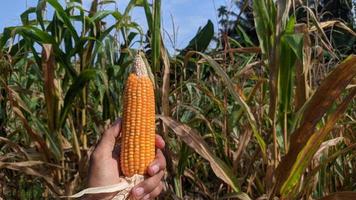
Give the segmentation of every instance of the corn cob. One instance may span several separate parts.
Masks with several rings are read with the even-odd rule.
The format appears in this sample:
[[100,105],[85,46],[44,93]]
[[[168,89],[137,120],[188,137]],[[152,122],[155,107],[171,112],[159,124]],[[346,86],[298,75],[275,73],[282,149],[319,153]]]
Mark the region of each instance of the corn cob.
[[122,137],[120,161],[121,170],[126,177],[130,177],[135,174],[139,174],[144,175],[148,166],[153,160],[155,156],[155,105],[153,84],[148,75],[146,66],[140,54],[138,53],[135,58],[134,63],[126,83],[124,94],[124,106],[122,130]]

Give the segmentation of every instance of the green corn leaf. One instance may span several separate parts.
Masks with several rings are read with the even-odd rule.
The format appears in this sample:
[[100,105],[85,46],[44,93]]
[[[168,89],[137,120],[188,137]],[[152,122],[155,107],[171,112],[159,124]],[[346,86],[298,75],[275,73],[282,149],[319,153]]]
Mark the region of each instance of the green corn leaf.
[[137,5],[137,1],[140,1],[138,0],[130,0],[130,1],[125,9],[124,14],[122,15],[127,16],[129,16],[129,12]]
[[48,43],[56,45],[56,42],[53,37],[46,32],[36,27],[30,26],[23,26],[21,27],[16,27],[15,31],[23,36],[33,40],[39,43],[39,44],[44,43]]
[[89,17],[89,22],[92,23],[97,22],[95,21],[100,21],[106,17],[110,15],[114,15],[114,12],[116,16],[120,16],[121,15],[118,11],[102,10],[103,11],[99,11],[94,14],[94,17],[93,15],[90,19]]
[[284,34],[283,37],[285,41],[288,45],[293,51],[296,56],[299,60],[303,60],[303,35],[301,34]]
[[239,24],[237,27],[237,31],[241,34],[244,42],[246,42],[247,45],[251,46],[255,46],[255,43],[254,45],[250,38],[245,31]]
[[147,0],[143,0],[143,4],[142,5],[144,8],[147,22],[148,26],[150,29],[151,31],[153,28],[153,18],[151,10],[149,4]]
[[29,15],[36,12],[36,8],[35,7],[31,7],[29,8],[24,12],[20,15],[21,20],[23,25],[29,25],[30,22]]
[[60,133],[56,131],[56,132],[49,131],[43,124],[43,122],[42,122],[34,116],[32,114],[32,119],[39,130],[40,131],[45,134],[47,140],[49,144],[49,148],[52,154],[57,161],[61,161],[60,160],[62,157],[62,152],[60,138],[59,140],[60,135],[59,135]]
[[253,0],[253,7],[254,19],[256,31],[260,44],[261,49],[263,54],[266,54],[269,50],[270,42],[270,38],[272,34],[272,29],[271,31],[270,24],[273,24],[272,23],[270,15],[272,15],[272,13],[268,11],[268,7],[265,0]]
[[43,13],[46,7],[46,0],[39,0],[37,4],[36,11],[37,20],[40,25],[42,29],[42,30],[46,30],[45,29],[43,18]]
[[151,38],[152,58],[152,70],[154,75],[159,68],[160,70],[160,58],[161,38],[161,0],[156,0],[154,1],[153,10],[154,10],[153,17],[153,26],[151,30],[150,30],[152,34]]
[[87,70],[83,70],[74,82],[70,87],[65,96],[64,100],[64,104],[61,110],[60,121],[60,127],[63,127],[69,111],[70,110],[75,99],[78,95],[80,95],[82,90],[88,82],[96,78],[97,76],[97,70],[91,69],[85,69]]
[[283,37],[281,40],[281,49],[280,62],[281,62],[279,70],[279,90],[280,106],[281,110],[280,115],[284,115],[288,110],[290,106],[292,97],[292,92],[294,80],[294,66],[296,59],[296,57],[294,53],[286,41],[287,40]]
[[207,48],[213,38],[214,34],[214,28],[213,24],[211,20],[208,20],[207,24],[200,30],[198,32],[194,37],[189,43],[187,47],[185,47],[181,54],[182,55],[185,53],[183,52],[191,51],[191,50],[195,51],[204,52]]
[[74,41],[78,41],[79,39],[78,33],[76,31],[74,27],[71,22],[69,17],[63,8],[57,0],[47,0],[48,3],[54,8],[57,13],[59,18],[60,18],[70,31],[71,32],[74,39]]
[[15,27],[8,27],[4,28],[4,29],[0,38],[0,49],[4,49],[5,46],[10,38],[13,37],[13,30],[17,28]]

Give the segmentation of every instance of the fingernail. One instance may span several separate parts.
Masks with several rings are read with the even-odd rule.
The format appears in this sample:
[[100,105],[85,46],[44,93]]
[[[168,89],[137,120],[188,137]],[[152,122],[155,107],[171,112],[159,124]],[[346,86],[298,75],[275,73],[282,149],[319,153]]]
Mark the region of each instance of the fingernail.
[[153,165],[151,168],[151,169],[155,175],[158,171],[159,169],[159,166],[157,165]]
[[139,187],[134,190],[134,195],[137,197],[141,196],[144,192],[144,189],[141,187]]
[[149,199],[150,195],[148,194],[145,196],[144,196],[143,200],[145,200]]

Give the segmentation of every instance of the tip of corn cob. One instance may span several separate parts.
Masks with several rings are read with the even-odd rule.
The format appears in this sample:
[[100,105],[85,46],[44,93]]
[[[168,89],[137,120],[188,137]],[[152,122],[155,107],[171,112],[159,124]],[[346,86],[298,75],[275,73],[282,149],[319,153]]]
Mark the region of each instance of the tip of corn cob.
[[140,77],[143,76],[148,76],[148,72],[144,61],[141,56],[140,53],[137,53],[135,57],[132,69],[132,72],[136,74],[136,75]]

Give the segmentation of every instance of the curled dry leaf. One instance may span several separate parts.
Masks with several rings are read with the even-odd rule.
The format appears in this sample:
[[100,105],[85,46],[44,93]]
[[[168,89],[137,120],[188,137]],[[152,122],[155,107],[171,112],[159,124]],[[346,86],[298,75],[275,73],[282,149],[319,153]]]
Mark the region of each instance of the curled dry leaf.
[[[336,26],[347,31],[354,36],[356,36],[356,33],[342,22],[337,20],[329,20],[331,21],[320,22],[320,28],[324,29],[325,28]],[[319,29],[315,26],[313,26],[309,29],[312,33],[312,31],[316,31]]]
[[338,138],[331,139],[324,142],[323,142],[318,150],[315,154],[313,158],[315,160],[319,160],[321,156],[325,151],[331,147],[336,145],[340,142],[344,140],[344,137],[336,137]]
[[248,129],[246,129],[242,135],[238,149],[234,152],[233,153],[233,171],[237,171],[237,168],[241,158],[242,154],[246,148],[250,140],[252,135],[252,131]]

